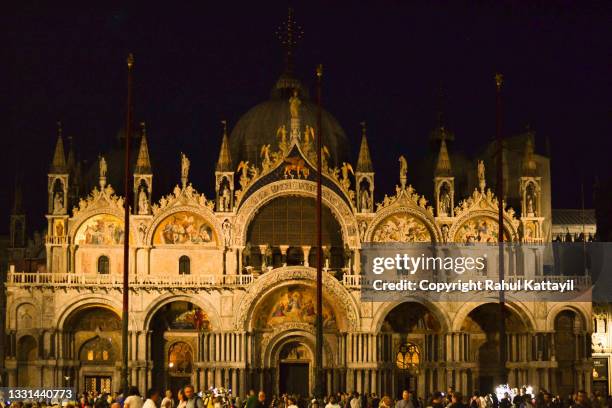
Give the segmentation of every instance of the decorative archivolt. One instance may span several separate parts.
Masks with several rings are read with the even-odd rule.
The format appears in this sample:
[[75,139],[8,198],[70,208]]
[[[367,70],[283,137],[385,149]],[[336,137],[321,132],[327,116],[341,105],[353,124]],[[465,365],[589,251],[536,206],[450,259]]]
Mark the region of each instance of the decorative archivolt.
[[[476,189],[470,197],[462,201],[455,209],[455,221],[451,227],[448,235],[451,241],[465,241],[461,237],[469,233],[469,230],[484,230],[488,238],[497,239],[494,229],[497,225],[498,209],[498,200],[488,188],[485,193]],[[515,211],[511,208],[504,209],[504,225],[507,236],[505,238],[515,242],[518,238],[518,229],[520,221],[515,218]],[[480,227],[477,223],[481,223]]]
[[[283,196],[296,195],[316,198],[316,183],[308,180],[289,179],[276,181],[265,185],[247,198],[239,209],[234,223],[236,244],[239,245],[245,245],[246,241],[246,236],[250,222],[261,207],[275,198]],[[342,234],[343,240],[349,247],[353,248],[357,246],[359,241],[358,234],[357,223],[354,217],[352,208],[339,196],[334,191],[324,185],[322,188],[322,202],[330,209],[342,228]]]
[[[86,198],[81,198],[78,205],[73,208],[73,215],[70,224],[68,233],[76,244],[76,232],[80,229],[81,225],[94,216],[104,214],[116,217],[123,226],[124,204],[124,197],[116,195],[111,185],[107,185],[101,189],[94,187],[93,191]],[[135,231],[131,229],[132,233]]]
[[[242,298],[235,314],[234,326],[237,331],[247,329],[248,321],[252,324],[255,320],[254,314],[269,294],[286,285],[300,285],[312,286],[316,279],[316,269],[301,266],[279,268],[264,274],[253,283]],[[338,280],[328,274],[323,275],[323,292],[339,307],[335,310],[340,329],[355,331],[359,326],[359,320],[358,307],[352,297]]]
[[[205,228],[208,239],[202,238],[202,243],[213,242],[218,246],[222,240],[218,238],[223,236],[222,228],[214,214],[214,201],[206,199],[205,194],[199,194],[193,187],[189,184],[182,188],[175,186],[173,193],[161,198],[159,204],[152,205],[153,213],[153,217],[150,222],[144,221],[140,222],[137,226],[140,238],[144,244],[151,245],[157,244],[154,240],[156,235],[156,231],[163,222],[174,215],[184,218],[199,229]],[[192,214],[193,221],[188,217]]]
[[[302,323],[288,323],[278,327],[273,332],[267,333],[263,336],[260,345],[260,357],[257,361],[261,367],[274,367],[278,365],[279,355],[283,347],[287,344],[293,342],[304,344],[312,355],[315,344],[315,331],[313,326]],[[335,366],[334,355],[328,341],[325,338],[323,344],[324,352],[323,365],[329,367]]]
[[411,185],[405,188],[396,185],[396,194],[390,197],[386,195],[382,202],[377,204],[376,217],[371,221],[362,238],[366,242],[433,242],[440,241],[440,233],[434,221],[432,206],[428,205],[425,197],[416,193]]

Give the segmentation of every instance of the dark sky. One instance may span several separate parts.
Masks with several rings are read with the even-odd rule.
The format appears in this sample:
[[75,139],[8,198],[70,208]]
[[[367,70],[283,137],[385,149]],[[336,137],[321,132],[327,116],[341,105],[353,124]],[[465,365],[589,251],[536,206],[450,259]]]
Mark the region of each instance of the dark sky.
[[[580,184],[584,178],[587,205],[592,205],[593,179],[611,176],[612,129],[611,120],[612,15],[609,2],[562,1],[552,2],[394,2],[348,3],[308,1],[294,3],[296,18],[306,33],[297,50],[297,72],[311,86],[315,65],[321,62],[325,67],[324,105],[339,120],[350,139],[355,160],[360,135],[359,122],[366,119],[379,193],[390,192],[396,180],[398,154],[415,160],[428,151],[428,134],[434,125],[439,104],[436,92],[441,83],[445,93],[444,112],[447,125],[456,135],[455,149],[473,153],[495,136],[494,73],[504,72],[504,130],[507,135],[521,132],[528,122],[536,132],[536,151],[545,153],[547,137],[551,147],[554,208],[581,207]],[[281,49],[274,33],[287,14],[286,2],[254,2],[244,3],[200,1],[178,7],[169,1],[154,7],[151,2],[123,4],[101,1],[96,8],[70,8],[58,2],[13,2],[0,16],[4,54],[0,67],[4,105],[0,122],[2,144],[1,173],[6,178],[0,202],[0,232],[7,231],[13,181],[17,167],[23,172],[23,192],[31,229],[43,227],[46,208],[46,174],[54,146],[57,119],[64,123],[64,134],[72,136],[81,159],[94,160],[98,153],[116,148],[116,135],[125,118],[125,59],[129,50],[135,54],[135,120],[146,120],[155,174],[154,192],[166,192],[179,178],[178,152],[185,151],[191,156],[193,186],[211,195],[214,180],[213,167],[220,144],[220,119],[228,119],[230,126],[252,106],[266,99],[283,66]]]

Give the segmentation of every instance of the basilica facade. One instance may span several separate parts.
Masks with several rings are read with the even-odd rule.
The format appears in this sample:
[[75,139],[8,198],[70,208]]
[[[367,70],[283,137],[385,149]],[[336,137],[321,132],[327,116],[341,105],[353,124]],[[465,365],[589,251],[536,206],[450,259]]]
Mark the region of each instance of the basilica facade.
[[[125,198],[116,193],[108,178],[109,169],[119,164],[101,157],[96,167],[97,183],[89,193],[75,192],[74,172],[60,132],[48,175],[48,226],[44,241],[46,262],[35,271],[26,271],[22,264],[13,262],[8,275],[5,362],[6,376],[9,386],[72,386],[79,390],[118,391],[120,377],[123,243],[129,238],[129,382],[143,390],[153,386],[174,389],[191,382],[201,389],[223,385],[239,396],[251,388],[266,390],[270,395],[288,392],[309,395],[314,390],[315,338],[315,266],[318,250],[324,257],[323,298],[325,388],[328,393],[342,390],[397,395],[408,388],[423,396],[435,390],[490,391],[499,383],[499,306],[494,298],[478,296],[467,302],[435,302],[419,296],[395,302],[366,302],[359,297],[363,276],[359,257],[364,242],[485,243],[498,241],[498,199],[487,184],[488,168],[493,168],[492,153],[470,160],[454,155],[449,147],[455,136],[440,123],[430,135],[435,148],[428,197],[417,190],[407,159],[399,154],[397,187],[375,200],[375,174],[364,124],[357,161],[348,160],[345,132],[328,112],[322,113],[322,156],[323,248],[316,248],[316,167],[317,109],[301,82],[286,72],[273,87],[271,98],[248,111],[230,133],[223,130],[214,179],[215,195],[207,198],[190,181],[190,153],[176,155],[182,166],[175,188],[157,200],[151,198],[156,179],[150,163],[146,130],[142,127],[133,175],[133,202],[128,231],[123,224]],[[592,305],[587,302],[520,301],[509,297],[505,308],[508,382],[513,386],[531,385],[562,393],[581,388],[591,390],[593,366],[591,351]],[[510,140],[505,159],[506,195],[504,216],[504,239],[531,248],[535,279],[552,279],[538,246],[551,240],[550,172],[548,158],[535,153],[532,132]],[[527,258],[514,254],[506,269],[511,276],[512,265]],[[576,276],[578,283],[589,285],[589,276]]]

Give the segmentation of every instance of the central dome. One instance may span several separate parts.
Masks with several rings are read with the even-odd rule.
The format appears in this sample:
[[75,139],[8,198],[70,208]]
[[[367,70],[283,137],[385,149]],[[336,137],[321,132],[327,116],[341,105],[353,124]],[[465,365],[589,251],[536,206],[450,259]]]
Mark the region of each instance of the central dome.
[[[261,161],[260,153],[262,145],[271,144],[271,150],[279,150],[277,131],[283,124],[289,132],[290,124],[289,99],[296,88],[301,101],[299,116],[302,135],[306,125],[317,128],[317,104],[310,100],[308,93],[299,80],[288,74],[283,74],[278,80],[272,90],[270,99],[253,107],[240,118],[231,132],[230,141],[231,152],[234,164],[244,160],[259,166]],[[339,165],[348,158],[348,147],[346,135],[340,125],[332,115],[323,109],[322,116],[323,144],[328,148],[330,155],[329,162],[331,166]]]

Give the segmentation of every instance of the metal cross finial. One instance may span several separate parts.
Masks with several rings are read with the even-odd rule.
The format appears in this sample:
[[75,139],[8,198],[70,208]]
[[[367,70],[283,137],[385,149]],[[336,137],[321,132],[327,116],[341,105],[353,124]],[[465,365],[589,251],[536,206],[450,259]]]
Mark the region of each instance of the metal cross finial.
[[146,125],[145,121],[143,121],[140,123],[141,131],[141,135],[144,136],[146,135]]
[[226,135],[227,133],[227,120],[222,120],[221,122],[223,126],[223,134]]
[[57,136],[60,137],[61,137],[63,132],[62,127],[62,123],[61,121],[57,121]]
[[361,122],[360,123],[360,124],[362,128],[362,134],[365,138],[366,134],[366,123],[367,122],[363,121]]
[[292,72],[294,67],[294,54],[296,43],[303,37],[303,31],[301,27],[297,25],[294,18],[293,9],[289,7],[288,12],[287,20],[278,27],[276,34],[281,44],[285,48],[286,58],[286,68],[287,72]]
[[127,59],[127,63],[128,69],[132,69],[132,68],[134,64],[134,57],[132,53],[129,53]]

